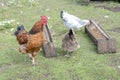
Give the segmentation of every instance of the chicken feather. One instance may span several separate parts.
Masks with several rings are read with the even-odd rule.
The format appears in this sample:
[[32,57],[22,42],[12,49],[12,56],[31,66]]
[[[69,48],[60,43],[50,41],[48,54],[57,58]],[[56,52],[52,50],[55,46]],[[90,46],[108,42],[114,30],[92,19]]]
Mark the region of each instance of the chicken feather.
[[82,20],[79,18],[66,12],[63,10],[62,10],[60,15],[62,20],[63,20],[64,24],[70,29],[74,30],[75,29],[79,29],[84,26],[88,24],[89,24],[89,20]]
[[20,52],[26,54],[24,53],[29,53],[29,55],[32,60],[32,64],[35,65],[34,58],[38,53],[43,44],[45,40],[43,31],[43,27],[46,25],[48,20],[46,16],[41,16],[41,19],[34,24],[32,28],[29,32],[25,31],[24,26],[22,25],[18,26],[17,31],[16,30],[14,34],[16,35],[17,39],[18,42],[20,46],[19,45],[19,50]]

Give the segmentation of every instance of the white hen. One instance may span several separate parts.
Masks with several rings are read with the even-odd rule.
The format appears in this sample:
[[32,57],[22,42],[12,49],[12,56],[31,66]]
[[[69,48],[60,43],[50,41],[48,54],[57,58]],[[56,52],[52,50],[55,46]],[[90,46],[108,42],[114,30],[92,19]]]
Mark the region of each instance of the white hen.
[[66,12],[62,10],[60,16],[62,19],[65,25],[70,29],[74,30],[75,29],[79,29],[84,26],[88,24],[89,24],[89,20],[82,20],[79,18],[73,15],[69,14]]

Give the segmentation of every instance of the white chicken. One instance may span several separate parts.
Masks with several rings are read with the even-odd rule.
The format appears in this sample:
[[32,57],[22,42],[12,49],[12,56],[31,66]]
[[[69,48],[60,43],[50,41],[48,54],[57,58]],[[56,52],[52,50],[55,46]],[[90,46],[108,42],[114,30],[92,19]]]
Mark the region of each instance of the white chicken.
[[68,28],[73,30],[77,29],[81,29],[80,28],[85,26],[86,25],[90,23],[89,20],[82,20],[79,18],[73,15],[69,14],[63,10],[62,9],[60,16],[64,23]]

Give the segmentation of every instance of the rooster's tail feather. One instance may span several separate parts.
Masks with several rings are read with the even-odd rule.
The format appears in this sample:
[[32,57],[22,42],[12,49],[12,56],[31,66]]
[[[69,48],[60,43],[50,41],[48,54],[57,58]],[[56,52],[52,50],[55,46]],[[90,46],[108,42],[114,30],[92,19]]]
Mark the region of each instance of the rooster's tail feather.
[[23,25],[18,25],[17,29],[18,30],[14,32],[14,34],[16,37],[21,30],[25,30]]

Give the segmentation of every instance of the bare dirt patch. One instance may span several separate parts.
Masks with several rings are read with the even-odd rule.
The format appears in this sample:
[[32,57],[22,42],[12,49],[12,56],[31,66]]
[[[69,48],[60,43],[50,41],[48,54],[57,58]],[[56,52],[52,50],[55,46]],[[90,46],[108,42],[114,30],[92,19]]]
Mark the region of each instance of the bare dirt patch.
[[111,30],[111,31],[120,33],[120,28],[114,28],[112,29]]
[[114,12],[120,12],[120,6],[113,7],[109,7],[105,5],[101,5],[99,6],[95,6],[95,7],[104,9]]

